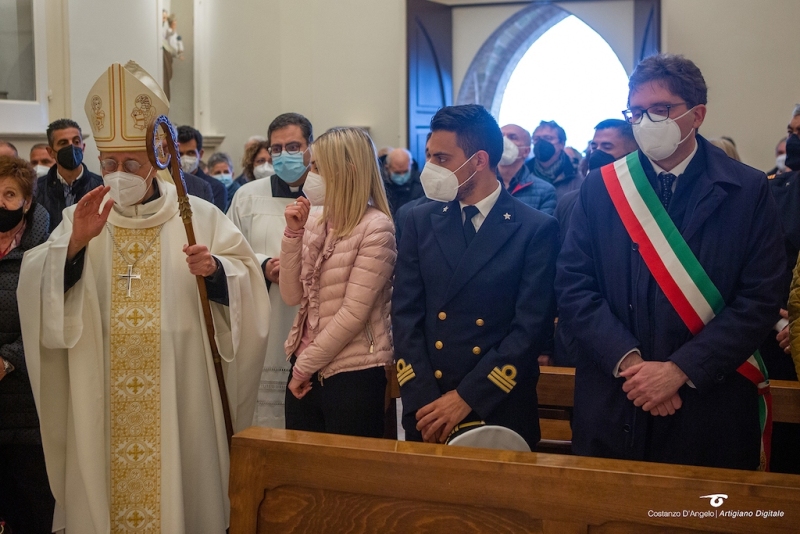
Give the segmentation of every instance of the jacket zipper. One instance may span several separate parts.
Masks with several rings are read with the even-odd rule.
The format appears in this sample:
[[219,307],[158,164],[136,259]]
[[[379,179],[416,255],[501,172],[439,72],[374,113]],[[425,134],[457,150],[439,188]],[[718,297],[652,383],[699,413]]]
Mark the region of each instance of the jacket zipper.
[[[372,355],[374,352],[374,339],[370,323],[368,322],[365,328],[365,333],[367,338],[370,343],[369,351]],[[323,382],[324,376],[320,371],[317,376],[321,386],[324,386]]]
[[365,329],[366,336],[370,344],[369,350],[370,354],[374,354],[374,338],[372,333],[371,324],[372,323],[368,322]]

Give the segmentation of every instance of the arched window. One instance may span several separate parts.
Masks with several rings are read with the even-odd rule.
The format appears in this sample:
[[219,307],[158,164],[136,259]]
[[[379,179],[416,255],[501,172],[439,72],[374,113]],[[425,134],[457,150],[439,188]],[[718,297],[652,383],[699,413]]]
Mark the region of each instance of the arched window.
[[534,3],[507,19],[484,43],[471,63],[462,81],[456,100],[457,104],[478,103],[484,105],[502,124],[515,123],[531,131],[542,120],[555,120],[567,131],[569,145],[582,150],[593,135],[593,127],[602,120],[609,118],[622,118],[621,111],[626,107],[627,91],[627,74],[617,55],[603,38],[584,22],[567,11],[555,5]]
[[577,17],[570,15],[552,27],[531,45],[514,69],[502,94],[498,120],[500,124],[516,123],[531,132],[541,120],[556,120],[568,134],[568,144],[582,151],[593,137],[595,124],[607,118],[622,118],[621,110],[626,108],[628,77],[616,54],[601,36]]

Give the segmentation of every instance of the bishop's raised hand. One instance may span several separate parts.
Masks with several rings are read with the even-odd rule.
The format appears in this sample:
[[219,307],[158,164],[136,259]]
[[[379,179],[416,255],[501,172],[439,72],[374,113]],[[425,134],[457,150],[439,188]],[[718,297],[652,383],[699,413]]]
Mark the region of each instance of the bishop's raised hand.
[[92,239],[101,233],[108,219],[110,212],[115,202],[111,198],[101,207],[103,199],[110,190],[109,186],[98,186],[81,198],[76,206],[73,216],[73,228],[68,247],[67,257],[70,261],[81,249],[85,248]]

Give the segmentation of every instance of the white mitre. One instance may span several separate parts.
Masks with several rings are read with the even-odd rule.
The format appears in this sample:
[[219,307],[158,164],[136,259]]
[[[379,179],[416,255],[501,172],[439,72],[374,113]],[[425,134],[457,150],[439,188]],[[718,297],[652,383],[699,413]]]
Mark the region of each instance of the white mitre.
[[163,91],[154,78],[133,61],[129,61],[124,67],[117,63],[111,65],[104,74],[99,77],[89,92],[85,104],[85,109],[98,150],[104,152],[146,151],[146,134],[149,123],[158,116],[168,114],[169,102]]

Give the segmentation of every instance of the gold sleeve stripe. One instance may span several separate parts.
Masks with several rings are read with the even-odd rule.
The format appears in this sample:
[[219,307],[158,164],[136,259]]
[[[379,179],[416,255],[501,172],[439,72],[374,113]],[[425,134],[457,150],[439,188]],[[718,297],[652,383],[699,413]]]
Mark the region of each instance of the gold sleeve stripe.
[[507,393],[508,393],[515,387],[516,383],[513,379],[509,377],[504,375],[499,368],[495,367],[492,371],[488,376],[489,380],[490,380],[502,390]]
[[397,361],[396,368],[399,387],[403,385],[410,380],[416,376],[411,365],[410,364],[406,364],[405,360],[401,359]]
[[398,373],[398,386],[402,386],[410,380],[415,378],[415,374],[409,365],[406,370],[402,375]]
[[409,375],[414,374],[414,372],[413,368],[409,365],[410,366],[407,366],[402,370],[397,373],[398,380],[400,380],[405,377]]
[[491,381],[502,390],[506,393],[510,393],[511,389],[510,387],[509,387],[504,383],[499,380],[494,374],[489,374],[491,375],[488,375],[489,380]]

